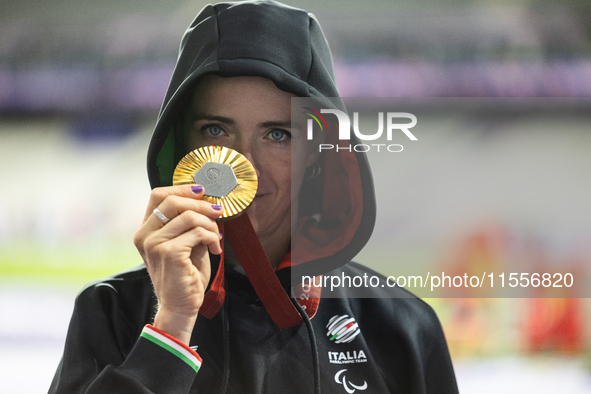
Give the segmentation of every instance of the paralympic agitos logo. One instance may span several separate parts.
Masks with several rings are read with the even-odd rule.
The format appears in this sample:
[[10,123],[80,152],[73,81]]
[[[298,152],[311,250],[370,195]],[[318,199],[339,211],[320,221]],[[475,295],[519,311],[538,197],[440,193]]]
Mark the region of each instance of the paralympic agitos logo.
[[[411,113],[403,112],[387,112],[384,116],[384,112],[378,112],[378,130],[372,134],[364,134],[360,131],[359,124],[359,112],[353,112],[353,127],[351,127],[351,122],[349,116],[345,112],[335,109],[320,109],[320,112],[308,107],[301,107],[305,110],[304,114],[311,117],[307,121],[307,140],[313,140],[313,134],[314,120],[322,130],[328,130],[328,126],[323,114],[334,114],[337,118],[339,129],[339,140],[350,140],[351,136],[351,128],[357,138],[362,141],[377,141],[384,133],[384,123],[386,122],[386,140],[391,142],[394,132],[401,131],[412,141],[418,141],[410,129],[417,125],[417,117]],[[319,151],[327,150],[365,152],[372,150],[394,152],[402,152],[403,146],[399,144],[371,143],[364,143],[344,146],[325,143],[319,144]],[[400,123],[404,119],[411,121]]]

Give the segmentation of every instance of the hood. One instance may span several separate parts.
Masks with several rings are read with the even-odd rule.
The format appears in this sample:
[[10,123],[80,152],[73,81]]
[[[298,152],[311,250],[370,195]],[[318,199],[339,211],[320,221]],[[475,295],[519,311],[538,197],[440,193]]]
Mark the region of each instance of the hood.
[[[182,40],[178,60],[162,106],[148,152],[148,171],[151,187],[170,186],[175,165],[188,151],[175,136],[174,122],[193,89],[204,75],[212,73],[223,77],[242,76],[257,76],[272,80],[278,88],[301,97],[339,97],[330,49],[318,22],[312,14],[274,1],[251,1],[208,5],[199,14],[187,30]],[[291,276],[318,275],[349,262],[364,246],[372,232],[375,220],[375,201],[372,177],[365,154],[361,152],[341,152],[323,157],[323,170],[318,178],[314,179],[314,202],[306,202],[298,217],[298,229],[292,244],[293,265],[288,258],[275,272],[282,282],[289,281],[291,267]],[[359,143],[352,139],[351,144]]]

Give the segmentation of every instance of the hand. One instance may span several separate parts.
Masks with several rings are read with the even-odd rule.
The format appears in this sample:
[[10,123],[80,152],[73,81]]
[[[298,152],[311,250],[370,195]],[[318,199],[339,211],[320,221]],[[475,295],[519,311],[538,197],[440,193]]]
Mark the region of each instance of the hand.
[[[152,191],[142,226],[134,236],[134,242],[144,261],[152,281],[159,304],[158,310],[154,321],[154,326],[188,345],[198,312],[203,302],[205,290],[210,280],[211,270],[208,250],[214,254],[220,254],[222,250],[220,241],[221,237],[218,226],[215,220],[221,217],[222,213],[221,207],[212,205],[206,201],[200,200],[203,194],[203,187],[183,185],[179,186],[157,188]],[[166,225],[152,212],[156,207],[170,220]]]

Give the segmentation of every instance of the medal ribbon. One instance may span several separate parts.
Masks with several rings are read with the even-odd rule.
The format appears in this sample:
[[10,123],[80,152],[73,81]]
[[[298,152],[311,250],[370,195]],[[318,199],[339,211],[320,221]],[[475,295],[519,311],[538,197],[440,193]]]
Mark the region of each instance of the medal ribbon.
[[[303,323],[303,319],[293,304],[289,296],[282,286],[269,261],[258,239],[247,214],[243,214],[229,222],[224,223],[226,234],[241,264],[255,291],[272,319],[279,328],[288,328]],[[225,296],[223,254],[215,277],[205,298],[200,313],[207,318],[212,319],[222,306]]]
[[293,304],[289,296],[282,286],[269,261],[258,239],[246,212],[237,218],[226,224],[227,236],[245,272],[264,306],[274,322],[280,328],[288,328],[303,323],[303,319]]

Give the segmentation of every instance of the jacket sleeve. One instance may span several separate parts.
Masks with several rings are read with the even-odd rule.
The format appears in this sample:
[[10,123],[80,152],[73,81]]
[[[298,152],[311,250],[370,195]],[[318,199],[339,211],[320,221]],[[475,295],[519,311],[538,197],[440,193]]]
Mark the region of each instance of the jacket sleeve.
[[[128,394],[169,393],[188,393],[201,363],[199,355],[189,347],[172,337],[148,324],[142,327],[130,311],[123,307],[118,290],[110,284],[101,283],[87,288],[78,296],[66,339],[65,350],[49,390],[50,394],[93,393],[124,393]],[[141,310],[141,304],[136,310]]]
[[443,330],[438,318],[435,314],[435,312],[431,312],[432,316],[430,323],[431,327],[430,330],[429,339],[424,341],[424,350],[426,354],[424,357],[424,371],[426,392],[430,394],[455,394],[459,392],[454,370]]
[[402,385],[402,392],[417,394],[458,394],[458,389],[455,374],[442,326],[433,308],[420,299],[416,298],[394,299],[393,301],[398,313],[390,323],[391,328],[398,320],[397,338],[396,348],[407,349],[402,359],[398,358],[398,366],[397,370],[406,367],[408,371]]

